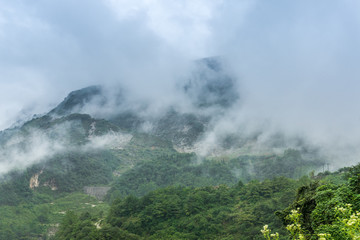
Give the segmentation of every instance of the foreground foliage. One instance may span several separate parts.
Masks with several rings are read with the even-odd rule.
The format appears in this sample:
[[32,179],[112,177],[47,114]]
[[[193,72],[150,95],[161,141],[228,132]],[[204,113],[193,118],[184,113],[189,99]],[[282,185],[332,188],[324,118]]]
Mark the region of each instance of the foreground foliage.
[[[292,239],[296,239],[343,240],[347,240],[360,239],[360,164],[349,169],[345,174],[340,172],[333,174],[329,174],[326,182],[322,181],[316,181],[309,184],[298,189],[296,199],[288,208],[277,213],[282,219],[288,230]],[[343,176],[348,180],[341,184],[334,184],[332,180],[336,179],[339,174]],[[270,235],[270,231],[267,226],[261,231],[266,239],[273,239]]]

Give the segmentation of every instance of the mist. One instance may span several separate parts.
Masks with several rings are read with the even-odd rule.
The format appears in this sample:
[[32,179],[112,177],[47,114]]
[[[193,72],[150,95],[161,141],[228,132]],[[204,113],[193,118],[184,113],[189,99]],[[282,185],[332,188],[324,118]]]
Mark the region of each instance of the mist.
[[[360,113],[357,108],[360,96],[357,92],[360,84],[358,80],[360,51],[358,44],[360,36],[360,5],[356,0],[336,1],[281,1],[249,0],[138,1],[121,0],[87,1],[39,1],[35,2],[0,0],[0,129],[8,128],[21,119],[29,119],[35,114],[46,113],[57,105],[71,91],[92,85],[103,85],[109,97],[106,107],[98,108],[95,103],[87,106],[83,111],[100,118],[127,108],[140,109],[145,118],[160,116],[171,106],[184,113],[199,112],[212,118],[206,133],[198,143],[199,154],[208,155],[227,134],[238,134],[244,137],[255,137],[251,149],[274,148],[275,136],[280,132],[287,141],[286,147],[299,147],[296,139],[300,138],[316,148],[337,166],[357,163],[360,153],[356,148],[360,143]],[[186,93],[182,89],[197,77],[194,71],[194,61],[210,56],[222,56],[226,70],[234,81],[232,86],[234,103],[225,107],[217,104],[204,108],[198,106],[198,93],[203,85],[192,84],[193,88]],[[120,105],[117,101],[118,89],[123,92],[124,99]]]
[[[85,153],[98,150],[111,149],[121,149],[125,147],[132,138],[132,134],[112,131],[108,131],[101,134],[96,133],[96,120],[92,123],[91,128],[87,131],[82,127],[82,123],[78,120],[74,120],[56,124],[48,129],[41,129],[37,127],[27,127],[19,131],[18,134],[14,134],[1,143],[0,152],[0,177],[7,172],[14,170],[21,171],[34,164],[41,163],[46,161],[59,154],[70,152],[76,152]],[[77,139],[78,137],[83,138],[83,143]]]

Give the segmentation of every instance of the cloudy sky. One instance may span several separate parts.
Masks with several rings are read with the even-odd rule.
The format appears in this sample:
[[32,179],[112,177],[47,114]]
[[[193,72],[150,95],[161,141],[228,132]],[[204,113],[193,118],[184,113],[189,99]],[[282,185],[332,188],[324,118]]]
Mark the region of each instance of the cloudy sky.
[[8,127],[19,117],[47,111],[66,96],[70,91],[94,84],[116,85],[120,83],[141,94],[164,96],[173,84],[176,75],[185,69],[188,61],[210,56],[225,56],[239,78],[243,103],[242,114],[254,119],[264,118],[289,131],[306,131],[320,141],[329,138],[333,141],[360,142],[360,80],[360,45],[360,2],[356,0],[301,0],[295,1],[275,0],[73,0],[0,0],[0,130]]

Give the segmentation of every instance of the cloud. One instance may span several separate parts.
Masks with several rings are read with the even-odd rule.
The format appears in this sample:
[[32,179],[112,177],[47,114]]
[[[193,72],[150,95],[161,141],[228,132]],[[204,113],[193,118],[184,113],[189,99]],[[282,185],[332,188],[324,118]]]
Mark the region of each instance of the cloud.
[[0,130],[10,126],[17,118],[45,112],[61,101],[70,91],[95,84],[105,84],[111,90],[120,84],[133,99],[141,99],[151,104],[154,111],[181,99],[176,91],[177,85],[189,72],[189,60],[201,57],[220,55],[227,59],[233,74],[240,80],[241,96],[241,106],[232,106],[232,121],[222,120],[221,125],[213,127],[218,133],[228,123],[245,126],[251,129],[270,124],[268,132],[281,130],[290,135],[303,135],[315,144],[331,146],[343,145],[342,149],[360,143],[360,115],[357,108],[360,71],[358,65],[360,55],[359,4],[356,0],[334,1],[315,1],[217,0],[189,0],[181,1],[147,0],[132,1],[128,0],[82,0],[78,1],[64,0],[30,2],[23,0],[0,0]]
[[[132,135],[119,132],[108,131],[100,135],[96,133],[96,120],[92,123],[89,132],[86,132],[79,120],[62,122],[46,129],[41,129],[34,127],[26,127],[19,131],[15,131],[13,135],[9,132],[9,138],[1,138],[0,155],[0,176],[12,170],[22,170],[34,164],[48,160],[57,155],[66,152],[87,152],[102,149],[121,149],[125,147],[132,138]],[[78,140],[84,137],[84,143],[80,144]]]
[[[343,4],[336,1],[298,1],[294,2],[280,1],[271,2],[265,1],[256,1],[241,24],[228,31],[218,28],[219,34],[213,33],[218,39],[218,48],[228,56],[233,68],[241,79],[241,84],[245,93],[241,111],[239,111],[239,119],[248,118],[248,122],[271,122],[271,129],[284,132],[289,135],[297,135],[305,138],[316,146],[321,146],[324,152],[336,159],[342,158],[348,146],[357,146],[360,142],[360,116],[356,109],[356,103],[360,100],[356,92],[359,87],[358,77],[360,72],[356,64],[360,59],[360,49],[357,43],[360,39],[359,18],[355,12],[359,9],[359,4],[354,1],[347,1]],[[232,22],[231,19],[236,19],[236,10],[221,18],[221,24]],[[352,164],[360,156],[353,150]]]
[[1,128],[6,128],[19,110],[36,104],[41,106],[37,112],[49,109],[48,103],[56,103],[71,90],[97,83],[112,83],[123,82],[128,83],[133,79],[141,81],[145,84],[144,75],[136,72],[153,72],[150,66],[154,65],[155,69],[166,62],[161,56],[171,57],[160,39],[144,26],[143,20],[138,18],[120,21],[115,17],[112,10],[100,1],[41,1],[31,4],[26,1],[2,1],[2,7],[0,11],[1,26],[0,33],[0,69],[2,80],[0,84],[1,98],[4,105],[11,103],[14,107],[3,106],[0,110],[3,117],[0,124]]
[[30,166],[54,155],[66,149],[66,144],[62,141],[66,139],[58,138],[56,142],[48,136],[45,132],[36,130],[34,130],[25,136],[17,135],[11,138],[1,147],[0,152],[0,176],[3,174],[15,169],[19,169],[22,170],[26,167]]
[[0,129],[8,127],[21,109],[31,109],[32,114],[47,111],[70,91],[95,84],[125,85],[138,96],[152,97],[166,95],[174,80],[187,66],[186,60],[209,55],[207,42],[211,37],[210,22],[222,1],[93,1],[39,1],[32,3],[20,0],[16,1],[2,0],[0,14],[0,71],[2,78],[0,85],[0,96],[3,104],[0,109],[1,116]]
[[108,0],[107,2],[114,10],[120,20],[134,18],[140,15],[145,19],[145,25],[165,42],[164,43],[176,48],[179,52],[194,58],[204,57],[209,55],[209,41],[212,37],[211,21],[216,14],[217,8],[223,4],[223,0],[214,0],[208,1],[204,0],[180,1],[151,0],[135,1],[123,0],[119,1],[115,0]]

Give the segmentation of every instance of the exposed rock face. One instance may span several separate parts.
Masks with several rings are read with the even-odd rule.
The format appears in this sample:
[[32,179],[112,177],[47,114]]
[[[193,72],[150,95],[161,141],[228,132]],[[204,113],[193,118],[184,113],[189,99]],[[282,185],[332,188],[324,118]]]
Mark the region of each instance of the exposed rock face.
[[99,200],[103,200],[105,196],[110,189],[110,187],[84,187],[84,191],[85,193],[98,199]]
[[34,176],[30,178],[29,187],[32,189],[39,187],[40,182],[39,181],[39,174],[40,176],[43,172],[42,170],[38,173],[34,174]]
[[[30,178],[29,185],[30,188],[33,189],[40,187],[40,182],[39,177],[43,172],[43,170],[41,170],[41,171],[35,174]],[[42,184],[42,186],[48,187],[52,190],[54,191],[58,189],[55,182],[55,179],[50,179],[52,180],[47,181]]]

